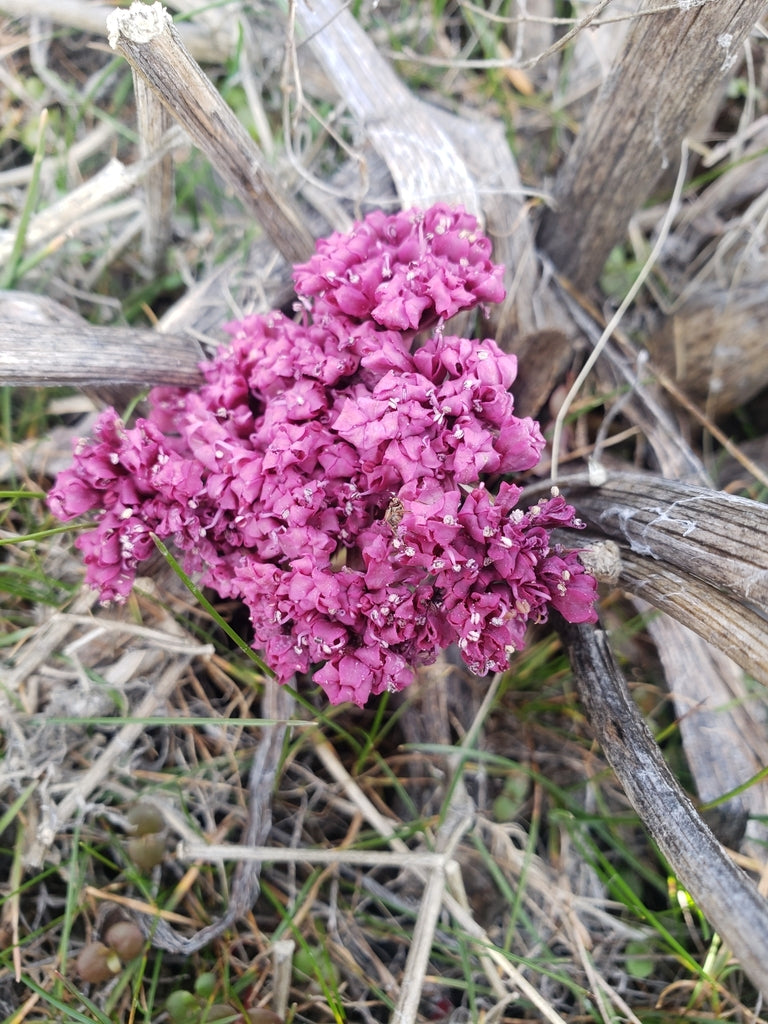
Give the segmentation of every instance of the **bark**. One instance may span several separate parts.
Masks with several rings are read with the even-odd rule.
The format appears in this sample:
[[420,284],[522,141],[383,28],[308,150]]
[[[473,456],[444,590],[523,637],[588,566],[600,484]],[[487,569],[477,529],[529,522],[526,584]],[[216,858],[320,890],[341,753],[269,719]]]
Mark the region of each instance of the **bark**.
[[299,262],[309,257],[314,249],[314,241],[293,201],[269,171],[263,155],[199,66],[184,47],[170,17],[160,4],[133,3],[129,10],[115,9],[107,21],[110,45],[126,58],[135,73],[145,80],[172,114],[184,127],[222,175],[255,214],[278,250],[289,262]]
[[199,365],[205,356],[202,347],[195,339],[130,328],[94,327],[87,325],[72,327],[36,326],[0,320],[0,383],[21,386],[51,386],[68,385],[80,387],[134,385],[137,390],[158,384],[194,387],[203,383]]
[[561,489],[591,530],[618,543],[621,555],[620,585],[630,593],[657,607],[714,645],[754,677],[768,686],[768,510],[764,504],[723,492],[667,480],[648,474],[618,473],[598,487],[576,479],[561,481]]
[[741,963],[742,968],[762,995],[768,998],[768,982],[764,968],[768,960],[768,906],[752,881],[733,863],[673,777],[661,753],[631,699],[604,632],[588,625],[577,625],[561,622],[559,630],[570,656],[582,702],[594,734],[632,804],[674,872],[709,921]]
[[[142,248],[142,254],[146,263],[154,272],[159,273],[165,264],[167,250],[172,236],[172,218],[175,202],[175,184],[173,155],[169,153],[148,170],[144,183],[145,219]],[[159,148],[166,134],[172,125],[172,119],[169,111],[146,82],[134,72],[133,79],[141,158],[148,161]]]
[[668,567],[705,583],[733,599],[761,610],[761,615],[768,615],[768,507],[762,503],[727,493],[668,480],[649,474],[613,472],[601,486],[595,486],[562,480],[561,489],[577,508],[579,516],[606,536],[628,547],[635,556],[648,560],[658,568]]
[[554,208],[544,213],[538,242],[562,273],[578,288],[588,289],[597,278],[611,249],[624,237],[630,219],[663,173],[678,161],[682,140],[689,133],[730,71],[743,42],[765,8],[765,0],[722,0],[653,14],[658,0],[643,0],[623,50],[605,82],[558,177],[554,191]]

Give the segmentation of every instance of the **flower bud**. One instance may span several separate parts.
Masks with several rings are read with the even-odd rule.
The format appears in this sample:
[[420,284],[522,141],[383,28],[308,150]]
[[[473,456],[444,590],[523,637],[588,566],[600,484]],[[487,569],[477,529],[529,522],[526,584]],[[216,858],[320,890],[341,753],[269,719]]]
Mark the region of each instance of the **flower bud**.
[[112,925],[105,933],[104,939],[109,948],[114,950],[122,961],[129,961],[139,956],[144,947],[144,936],[136,923],[124,920]]
[[149,871],[164,860],[165,852],[165,840],[163,836],[156,833],[151,833],[129,839],[127,846],[128,855],[136,866],[146,871]]
[[126,815],[128,822],[132,825],[134,830],[133,835],[140,836],[161,832],[165,827],[165,821],[159,809],[152,804],[140,801],[133,806]]
[[110,980],[121,968],[119,961],[112,950],[103,943],[98,941],[94,941],[85,945],[78,956],[76,966],[78,975],[83,981],[96,984]]

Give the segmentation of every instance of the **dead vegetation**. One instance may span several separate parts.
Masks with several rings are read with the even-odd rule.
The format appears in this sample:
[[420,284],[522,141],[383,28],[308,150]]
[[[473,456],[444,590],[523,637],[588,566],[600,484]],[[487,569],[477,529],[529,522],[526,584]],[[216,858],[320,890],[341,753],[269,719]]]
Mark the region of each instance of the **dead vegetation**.
[[[163,1021],[170,992],[189,992],[181,1020],[204,1021],[213,1003],[235,1015],[265,1006],[286,1020],[760,1021],[768,983],[768,915],[765,904],[765,545],[765,390],[764,46],[759,5],[571,5],[564,20],[548,4],[360,6],[359,19],[327,0],[279,7],[181,4],[175,29],[148,7],[139,28],[102,4],[0,0],[3,81],[0,156],[0,381],[21,388],[3,404],[3,657],[0,698],[0,1017],[9,1021]],[[306,686],[279,692],[236,642],[248,633],[237,608],[199,604],[159,555],[124,609],[100,609],[82,589],[70,532],[53,531],[41,495],[103,399],[125,408],[151,382],[195,382],[199,358],[225,339],[220,325],[239,313],[291,305],[290,262],[307,255],[313,239],[375,207],[425,205],[439,199],[461,202],[482,217],[507,270],[508,301],[489,328],[521,361],[518,405],[562,438],[554,463],[528,482],[533,494],[553,469],[589,526],[589,537],[618,544],[620,577],[605,586],[603,618],[611,637],[578,628],[536,635],[502,679],[474,680],[447,661],[421,673],[418,686],[360,712],[328,707]],[[116,906],[143,929],[146,945],[104,984],[85,984],[74,968],[81,947],[104,936]],[[140,799],[161,811],[164,857],[147,871],[130,859],[130,810]],[[604,329],[661,233],[663,244],[630,311]],[[86,391],[36,399],[30,387],[76,383]],[[578,393],[565,396],[593,347],[601,354]],[[700,802],[721,846],[675,780]]]

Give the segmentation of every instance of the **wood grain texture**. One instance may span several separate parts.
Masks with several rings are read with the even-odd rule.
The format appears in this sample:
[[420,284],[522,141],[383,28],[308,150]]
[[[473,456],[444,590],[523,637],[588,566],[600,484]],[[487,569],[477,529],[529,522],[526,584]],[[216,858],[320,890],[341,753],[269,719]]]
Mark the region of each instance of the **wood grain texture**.
[[765,9],[765,0],[720,0],[653,14],[659,0],[643,0],[623,49],[599,93],[557,179],[554,191],[555,207],[543,216],[538,242],[559,269],[577,288],[586,289],[595,282],[611,249],[624,237],[630,219],[663,173],[679,161],[681,143],[729,72],[747,35]]
[[416,100],[383,57],[350,12],[337,0],[314,0],[297,5],[297,18],[316,57],[324,67],[337,92],[349,105],[390,170],[402,206],[427,206],[437,201],[460,203],[477,216],[481,212],[475,184],[453,144],[427,105]]
[[[174,160],[172,153],[168,153],[148,170],[144,182],[145,216],[142,245],[142,255],[146,263],[155,273],[163,268],[172,234],[172,218],[175,202]],[[141,159],[147,160],[159,149],[166,132],[172,126],[172,118],[167,108],[160,100],[144,79],[134,72],[133,79]]]
[[[726,793],[736,794],[701,813],[720,841],[736,850],[744,843],[750,854],[763,861],[768,829],[768,784],[766,780],[754,781],[764,766],[765,748],[765,716],[764,703],[759,693],[744,685],[743,673],[733,660],[665,614],[648,614],[653,610],[646,605],[645,626],[654,644],[669,684],[676,720],[699,800],[703,803],[720,800]],[[732,605],[732,616],[738,625],[739,606]],[[766,665],[766,652],[763,648],[761,664]],[[717,745],[719,755],[713,758],[713,745]],[[764,627],[760,639],[765,649]]]
[[292,200],[267,169],[263,155],[199,66],[189,54],[169,16],[160,3],[149,5],[137,1],[127,10],[115,9],[107,20],[110,45],[124,56],[134,71],[144,79],[208,157],[214,167],[254,213],[279,252],[290,262],[299,262],[309,257],[314,249],[314,241]]
[[[100,3],[94,0],[19,0],[3,0],[2,11],[15,18],[34,17],[60,25],[69,26],[98,37],[102,36],[106,20],[115,8],[112,4]],[[178,29],[186,47],[199,62],[218,62],[226,60],[232,55],[234,45],[231,33],[227,31],[228,25],[218,31],[212,31],[210,25],[194,21],[180,21]]]
[[604,535],[624,545],[637,556],[660,563],[684,575],[697,578],[735,600],[759,608],[762,615],[768,615],[768,506],[746,498],[658,477],[652,474],[614,473],[601,486],[591,486],[584,480],[560,482],[561,490],[577,508],[579,516]]
[[157,384],[197,387],[203,380],[198,365],[205,356],[199,343],[193,339],[130,328],[93,327],[89,325],[69,326],[38,326],[0,321],[0,384],[42,386],[70,385],[80,387],[133,384],[138,390]]
[[[622,548],[620,586],[628,592],[660,610],[691,630],[732,660],[758,681],[768,686],[768,621],[759,611],[736,601],[721,590],[684,572],[676,571],[665,563],[637,556]],[[699,699],[706,699],[708,681],[701,675],[698,681]],[[676,686],[675,674],[668,677],[671,688]]]
[[718,416],[734,410],[752,398],[768,384],[768,288],[763,279],[741,287],[720,287],[707,281],[681,304],[656,333],[647,338],[646,345],[655,362],[692,398],[701,404],[709,416]]
[[579,692],[590,726],[630,801],[680,882],[735,956],[757,989],[768,999],[768,978],[764,967],[768,960],[768,905],[751,880],[732,862],[672,775],[662,755],[630,697],[623,677],[617,666],[606,633],[587,624],[574,625],[560,620],[558,629],[569,654]]

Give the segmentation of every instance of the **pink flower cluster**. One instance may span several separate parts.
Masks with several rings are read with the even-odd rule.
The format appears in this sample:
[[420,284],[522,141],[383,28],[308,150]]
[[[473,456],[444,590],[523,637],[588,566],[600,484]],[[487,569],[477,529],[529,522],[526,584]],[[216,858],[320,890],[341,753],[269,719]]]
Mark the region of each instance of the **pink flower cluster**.
[[470,668],[479,675],[506,668],[510,652],[522,648],[528,622],[544,622],[552,606],[573,622],[594,620],[595,583],[574,555],[550,544],[551,528],[580,526],[572,508],[556,493],[526,511],[517,507],[520,488],[502,478],[535,466],[545,445],[536,421],[515,417],[510,390],[517,362],[491,340],[475,341],[444,334],[443,323],[455,313],[502,299],[501,268],[490,263],[490,244],[469,213],[439,205],[425,211],[370,215],[350,232],[319,241],[314,257],[294,270],[303,316],[299,323],[277,312],[228,325],[233,338],[203,370],[205,381],[199,390],[153,389],[150,416],[127,428],[110,408],[99,417],[92,438],[78,443],[73,466],[61,473],[48,499],[55,515],[65,520],[91,512],[97,525],[76,540],[84,555],[88,579],[106,602],[126,599],[140,562],[153,550],[152,534],[172,540],[185,556],[185,568],[224,598],[238,598],[248,606],[258,647],[281,681],[311,671],[332,702],[364,703],[370,695],[408,686],[417,666],[433,662],[440,650],[455,642]]

